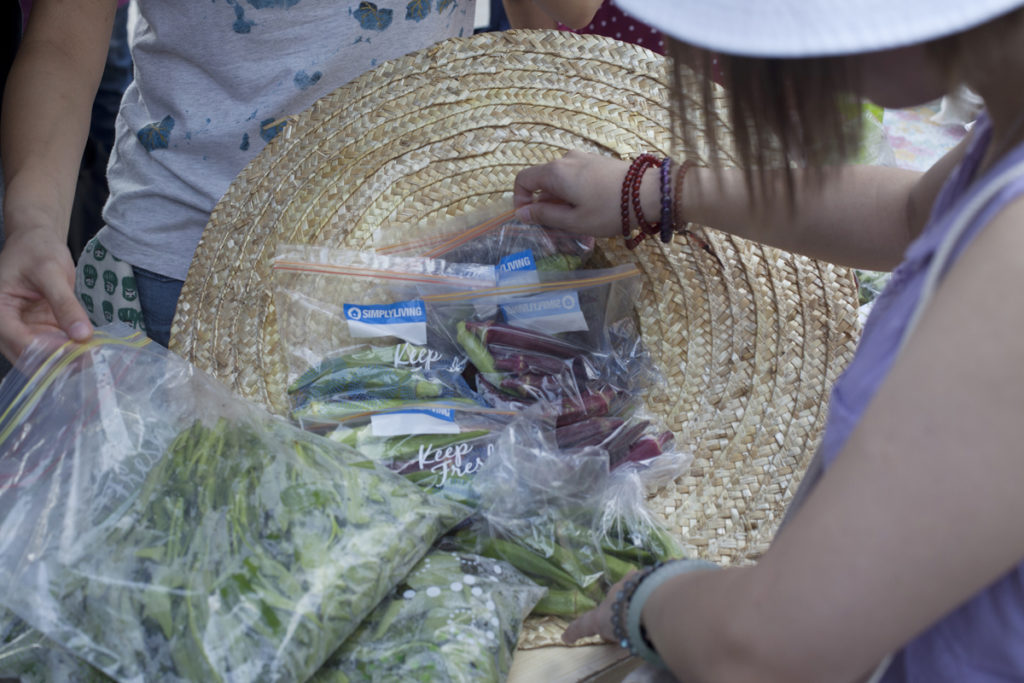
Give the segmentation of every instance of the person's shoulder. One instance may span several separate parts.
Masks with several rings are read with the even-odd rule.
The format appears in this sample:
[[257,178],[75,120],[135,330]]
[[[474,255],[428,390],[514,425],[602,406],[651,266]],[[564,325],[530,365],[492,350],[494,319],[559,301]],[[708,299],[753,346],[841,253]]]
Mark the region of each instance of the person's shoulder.
[[1024,168],[1022,168],[1022,174],[1016,184],[1017,194],[1008,200],[994,213],[985,229],[985,233],[992,232],[999,233],[1001,242],[1021,247],[1021,252],[1006,254],[1018,259],[1024,256]]
[[1004,199],[991,214],[964,254],[973,257],[961,259],[974,276],[983,276],[985,280],[991,281],[992,286],[1004,289],[1007,294],[1018,289],[1020,278],[1024,278],[1024,175],[1016,186],[1019,190],[1016,196],[1009,199]]

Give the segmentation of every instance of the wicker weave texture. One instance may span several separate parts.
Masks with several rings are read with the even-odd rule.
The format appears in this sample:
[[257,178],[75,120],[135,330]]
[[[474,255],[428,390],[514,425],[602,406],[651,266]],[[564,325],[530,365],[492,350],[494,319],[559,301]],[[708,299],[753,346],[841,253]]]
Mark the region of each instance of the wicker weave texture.
[[[457,215],[509,195],[517,171],[579,149],[627,158],[645,150],[667,155],[671,148],[665,61],[643,48],[597,36],[579,36],[567,32],[511,31],[451,40],[380,66],[291,118],[283,132],[240,174],[212,213],[182,292],[172,332],[172,349],[246,397],[282,414],[286,409],[284,360],[277,327],[270,260],[281,243],[369,248],[377,228]],[[643,275],[643,290],[635,306],[645,342],[660,362],[666,385],[647,397],[648,408],[667,422],[696,455],[692,469],[652,499],[651,506],[694,554],[724,564],[747,563],[764,552],[818,442],[833,381],[851,358],[859,333],[855,282],[850,270],[759,245],[712,230],[700,230],[712,253],[679,239],[667,246],[650,239],[630,253],[614,240],[601,243],[599,257],[608,263],[634,263]],[[528,621],[521,647],[557,644],[564,621],[545,619]],[[698,162],[707,161],[704,149],[687,154]]]

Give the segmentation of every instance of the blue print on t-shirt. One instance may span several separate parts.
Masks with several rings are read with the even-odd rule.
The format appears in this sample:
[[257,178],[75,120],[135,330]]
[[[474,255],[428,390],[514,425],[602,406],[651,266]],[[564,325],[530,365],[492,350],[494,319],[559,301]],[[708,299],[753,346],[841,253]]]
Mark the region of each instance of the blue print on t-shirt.
[[243,133],[242,140],[239,149],[243,151],[247,151],[250,146],[250,141],[248,133]]
[[439,15],[450,8],[454,9],[458,5],[457,0],[438,0],[437,11]]
[[228,0],[229,4],[233,5],[236,20],[233,25],[233,30],[237,33],[242,34],[246,34],[250,33],[251,29],[255,22],[245,19],[245,11],[242,6],[232,0]]
[[170,134],[174,127],[175,121],[173,116],[167,115],[159,122],[154,122],[142,127],[137,133],[137,137],[145,149],[151,152],[157,149],[166,149],[169,145]]
[[295,85],[301,90],[305,90],[320,80],[322,76],[321,72],[317,71],[310,75],[305,71],[303,70],[296,73],[294,80]]
[[407,4],[406,20],[410,20],[418,22],[428,17],[432,6],[432,0],[410,0]]
[[[233,6],[236,19],[233,25],[233,29],[236,33],[243,34],[249,34],[256,22],[245,19],[245,10],[239,0],[227,0],[228,4]],[[301,0],[247,0],[250,6],[257,10],[274,9],[288,9],[298,4]]]
[[361,27],[368,30],[382,31],[388,28],[392,21],[393,10],[387,9],[381,9],[374,3],[363,0],[354,14],[355,18],[359,21]]
[[287,124],[287,120],[276,120],[271,118],[261,121],[261,125],[260,136],[268,143],[281,132]]

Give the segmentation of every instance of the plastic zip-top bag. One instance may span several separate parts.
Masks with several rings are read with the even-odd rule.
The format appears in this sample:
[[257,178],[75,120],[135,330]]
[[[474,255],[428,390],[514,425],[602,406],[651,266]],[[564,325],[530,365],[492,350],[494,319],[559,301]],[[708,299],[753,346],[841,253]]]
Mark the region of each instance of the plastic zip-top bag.
[[491,458],[484,464],[473,483],[479,499],[479,511],[470,525],[441,540],[442,547],[452,547],[507,561],[549,591],[533,610],[535,614],[571,618],[597,606],[610,587],[634,569],[678,555],[678,546],[669,540],[669,535],[646,510],[643,475],[634,470],[610,471],[605,450],[594,446],[564,450],[551,441],[550,432],[530,420],[514,420],[503,433]]
[[200,681],[306,680],[424,555],[435,539],[467,515],[469,509],[426,492],[346,447],[301,430],[236,397],[210,377],[141,335],[116,328],[97,331],[90,342],[31,347],[18,365],[25,384],[18,387],[16,372],[0,386],[0,561],[0,602],[56,644],[118,681]]
[[523,620],[546,592],[506,562],[464,553],[438,551],[428,554],[406,578],[329,660],[313,679],[314,683],[347,682],[390,683],[394,681],[420,680],[435,683],[499,683],[507,678]]
[[420,256],[443,259],[450,262],[488,264],[497,266],[502,275],[522,275],[532,271],[573,271],[585,266],[593,254],[596,240],[593,236],[559,230],[519,221],[506,201],[491,204],[467,213],[428,224],[389,226],[374,233],[375,247],[378,253],[393,256]]
[[440,348],[430,336],[429,313],[422,296],[427,293],[494,285],[494,267],[446,263],[432,259],[389,257],[367,252],[300,246],[283,246],[274,260],[275,298],[279,329],[288,365],[289,395],[294,417],[304,428],[325,431],[353,413],[363,414],[400,408],[405,403],[441,399],[472,399],[474,394],[462,378],[467,358],[457,347]]

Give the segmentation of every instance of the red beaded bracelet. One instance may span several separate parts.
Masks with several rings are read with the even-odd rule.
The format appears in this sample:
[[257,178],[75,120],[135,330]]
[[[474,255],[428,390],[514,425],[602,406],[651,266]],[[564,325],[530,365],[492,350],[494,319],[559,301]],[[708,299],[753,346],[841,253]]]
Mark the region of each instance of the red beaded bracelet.
[[[710,254],[714,255],[709,245],[697,235],[689,229],[692,222],[683,219],[683,208],[682,195],[683,183],[686,173],[697,164],[691,160],[687,159],[681,164],[676,176],[672,203],[673,207],[673,219],[675,230],[683,235],[693,244]],[[676,220],[681,220],[682,226],[675,225]]]
[[[632,249],[650,234],[659,234],[659,223],[647,223],[642,211],[640,199],[640,190],[644,174],[649,168],[662,166],[662,161],[650,153],[644,153],[635,158],[626,173],[621,190],[620,204],[622,225],[622,232],[627,248]],[[630,214],[631,206],[637,218],[639,231],[636,236],[630,236],[632,232]]]

